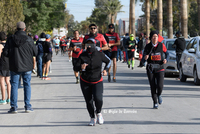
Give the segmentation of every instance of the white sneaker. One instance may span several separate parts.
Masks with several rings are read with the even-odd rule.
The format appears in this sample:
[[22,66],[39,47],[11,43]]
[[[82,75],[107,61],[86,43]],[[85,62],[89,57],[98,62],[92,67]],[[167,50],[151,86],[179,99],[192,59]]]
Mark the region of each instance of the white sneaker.
[[104,122],[104,121],[103,117],[101,113],[98,113],[97,116],[97,124],[98,122],[101,126]]
[[95,118],[91,118],[91,120],[89,124],[87,125],[91,126],[95,126],[96,122],[96,119]]

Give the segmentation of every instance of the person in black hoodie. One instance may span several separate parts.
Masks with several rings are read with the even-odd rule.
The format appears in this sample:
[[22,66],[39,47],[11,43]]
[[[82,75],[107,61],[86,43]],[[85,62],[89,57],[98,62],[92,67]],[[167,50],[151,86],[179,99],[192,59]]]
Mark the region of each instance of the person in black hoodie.
[[[97,118],[97,122],[102,125],[104,121],[101,112],[102,107],[103,103],[103,80],[102,75],[106,76],[109,68],[111,64],[111,60],[103,53],[97,50],[96,49],[96,43],[95,39],[91,38],[88,38],[85,43],[86,49],[79,57],[74,68],[74,70],[78,72],[79,71],[81,72],[80,79],[80,84],[84,98],[85,98],[87,109],[91,118],[91,120],[89,124],[89,126],[94,126],[96,123],[95,114],[96,112]],[[104,68],[103,72],[101,72],[102,67],[102,63],[103,61],[106,65]],[[95,104],[96,110],[95,112],[94,104]]]
[[186,43],[185,39],[182,35],[180,31],[179,30],[176,34],[177,39],[175,41],[173,46],[171,46],[175,48],[176,46],[176,53],[177,67],[179,71],[179,64],[182,54],[182,53],[185,49],[186,47]]
[[147,59],[147,65],[146,70],[147,68],[147,74],[150,85],[151,90],[151,94],[153,102],[153,107],[154,109],[158,109],[158,103],[161,104],[162,104],[162,99],[161,94],[163,89],[164,75],[164,64],[166,64],[168,60],[169,56],[169,54],[167,51],[167,49],[163,43],[158,42],[158,33],[155,31],[151,31],[150,36],[151,43],[150,41],[150,43],[146,45],[144,52],[145,58],[146,61]]
[[31,75],[33,68],[33,57],[37,55],[36,48],[34,44],[34,42],[32,38],[26,35],[25,28],[26,30],[26,26],[24,22],[18,22],[17,25],[17,30],[14,35],[13,35],[9,37],[3,50],[3,55],[7,57],[9,57],[9,68],[11,76],[11,81],[10,79],[11,85],[11,99],[10,103],[11,107],[8,113],[17,113],[17,109],[18,105],[17,106],[18,92],[18,84],[20,75],[22,75],[24,88],[24,98],[25,108],[25,112],[31,112],[33,111],[32,106],[30,103],[31,95],[31,85],[30,83],[31,79]]

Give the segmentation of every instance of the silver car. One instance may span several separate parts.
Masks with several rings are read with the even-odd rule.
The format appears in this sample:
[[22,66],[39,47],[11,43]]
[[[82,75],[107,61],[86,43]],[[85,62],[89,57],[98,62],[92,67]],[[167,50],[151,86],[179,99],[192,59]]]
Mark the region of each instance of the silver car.
[[199,37],[194,37],[188,44],[186,48],[182,54],[180,61],[180,68],[179,77],[181,82],[185,82],[188,77],[193,78],[194,78],[194,82],[196,85],[200,85],[200,37],[198,36]]
[[[165,39],[161,42],[164,43],[169,53],[169,58],[168,62],[164,65],[165,69],[165,75],[171,74],[173,75],[177,75],[179,74],[179,70],[177,69],[176,54],[176,49],[171,46],[174,44],[174,43],[176,39]],[[186,47],[187,45],[190,40],[188,39],[186,39]]]

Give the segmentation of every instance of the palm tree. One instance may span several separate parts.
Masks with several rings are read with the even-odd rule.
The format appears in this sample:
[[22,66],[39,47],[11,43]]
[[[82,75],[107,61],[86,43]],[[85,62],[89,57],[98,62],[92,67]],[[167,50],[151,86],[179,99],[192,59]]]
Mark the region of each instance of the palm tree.
[[200,33],[200,0],[197,0],[198,8],[198,18],[199,30],[199,35]]
[[182,33],[185,38],[188,38],[188,21],[187,6],[187,0],[180,0],[181,4],[181,29]]
[[171,38],[169,39],[173,38],[173,18],[172,11],[173,13],[172,6],[172,0],[168,0],[167,3],[167,9],[168,7],[167,12],[167,14],[168,18],[167,16],[168,20],[167,18],[168,24],[168,38]]
[[115,18],[116,20],[117,13],[124,12],[122,11],[121,10],[123,6],[119,0],[108,0],[110,1],[106,1],[104,5],[103,12],[104,12],[109,16],[111,17],[109,18],[111,23],[114,24]]
[[[157,5],[158,5],[157,9],[158,23],[157,28],[159,32],[160,35],[162,35],[163,19],[163,9],[162,0],[157,0]],[[168,1],[169,1],[170,0],[168,0]]]
[[146,4],[145,8],[146,7],[145,17],[146,15],[146,35],[149,36],[150,32],[150,0],[146,0],[145,3],[146,1],[145,5]]
[[130,0],[130,6],[129,19],[129,34],[134,34],[135,37],[135,0]]

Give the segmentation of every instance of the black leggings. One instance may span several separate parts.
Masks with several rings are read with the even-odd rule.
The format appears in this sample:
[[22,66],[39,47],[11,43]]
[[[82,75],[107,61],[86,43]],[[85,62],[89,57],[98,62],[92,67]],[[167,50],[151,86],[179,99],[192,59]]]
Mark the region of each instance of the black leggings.
[[96,112],[97,113],[101,113],[101,111],[103,103],[103,82],[100,82],[96,84],[91,84],[84,82],[81,80],[80,82],[83,95],[86,103],[87,109],[91,118],[95,118],[95,110],[93,102],[95,102]]
[[147,74],[151,90],[151,94],[154,104],[158,103],[158,99],[157,101],[158,96],[160,96],[162,92],[163,88],[164,76],[164,72],[152,73],[151,72],[147,70]]

